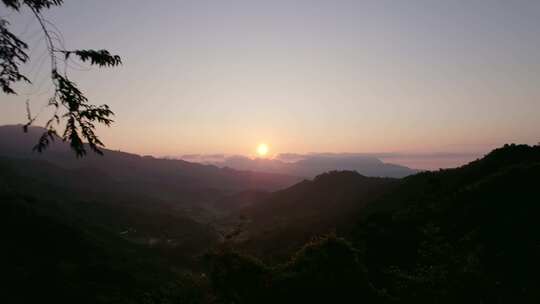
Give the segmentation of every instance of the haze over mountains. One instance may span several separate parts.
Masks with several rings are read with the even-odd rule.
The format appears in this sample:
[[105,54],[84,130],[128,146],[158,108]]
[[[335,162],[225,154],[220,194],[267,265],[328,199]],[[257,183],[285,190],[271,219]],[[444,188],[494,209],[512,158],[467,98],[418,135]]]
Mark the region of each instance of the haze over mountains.
[[69,145],[59,140],[55,141],[48,149],[46,153],[37,153],[32,150],[44,130],[37,127],[30,128],[27,134],[23,133],[20,125],[0,126],[0,156],[15,158],[21,158],[45,161],[65,169],[76,170],[98,171],[116,181],[135,188],[137,184],[143,183],[157,187],[166,193],[171,191],[175,192],[197,190],[214,190],[235,191],[251,189],[274,190],[289,186],[297,182],[300,178],[286,175],[234,170],[180,160],[168,160],[105,149],[105,156],[89,153],[85,158],[77,159],[70,149]]
[[[394,177],[398,178],[413,174],[419,171],[403,166],[384,162],[374,156],[366,154],[344,153],[340,154],[324,153],[303,155],[299,154],[284,154],[275,159],[265,158],[251,158],[243,156],[228,156],[218,155],[201,158],[197,155],[185,155],[182,160],[160,159],[148,156],[142,157],[135,154],[109,150],[105,150],[106,157],[90,154],[82,160],[77,160],[71,154],[70,147],[59,140],[51,146],[47,153],[40,154],[32,151],[32,147],[36,144],[40,136],[44,130],[36,127],[30,129],[28,134],[23,134],[21,125],[13,126],[0,126],[0,138],[1,144],[0,155],[15,157],[27,157],[49,161],[66,168],[73,168],[89,166],[97,166],[100,170],[109,171],[114,169],[115,178],[133,178],[132,170],[147,170],[155,178],[159,175],[177,169],[176,178],[183,179],[182,186],[202,184],[211,188],[214,181],[222,188],[227,185],[217,179],[201,181],[215,171],[224,176],[235,174],[230,169],[238,170],[237,177],[240,182],[242,174],[246,178],[250,174],[248,187],[272,190],[291,185],[302,178],[312,178],[325,172],[336,170],[352,170],[366,176],[387,177]],[[135,167],[129,168],[132,164],[139,164]],[[231,190],[237,186],[230,184]],[[258,172],[258,174],[246,173],[249,172]]]
[[237,155],[233,156],[213,155],[206,156],[202,155],[186,155],[181,158],[192,161],[210,164],[221,167],[227,167],[239,170],[244,170],[284,174],[308,178],[312,178],[325,172],[336,170],[347,170],[356,171],[361,174],[366,176],[385,177],[394,177],[398,178],[413,174],[419,171],[403,166],[384,162],[372,155],[357,153],[327,153],[293,154],[289,153],[279,155],[275,158],[251,158],[244,156]]

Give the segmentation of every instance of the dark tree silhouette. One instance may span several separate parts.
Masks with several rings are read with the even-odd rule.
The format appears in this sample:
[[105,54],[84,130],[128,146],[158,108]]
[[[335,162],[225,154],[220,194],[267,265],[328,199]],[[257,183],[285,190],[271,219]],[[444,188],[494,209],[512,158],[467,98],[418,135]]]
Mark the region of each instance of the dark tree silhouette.
[[[19,12],[24,8],[29,9],[38,22],[42,30],[50,58],[51,68],[50,78],[54,86],[54,92],[47,104],[55,109],[54,114],[45,124],[46,130],[34,148],[37,151],[42,152],[55,138],[59,138],[70,143],[71,147],[78,157],[84,156],[87,152],[83,141],[87,142],[89,148],[98,154],[102,154],[100,148],[105,146],[95,133],[96,123],[108,126],[113,122],[111,118],[114,114],[107,105],[95,105],[91,104],[76,84],[68,78],[67,69],[59,70],[59,62],[64,59],[66,67],[69,57],[74,56],[83,62],[87,62],[98,67],[108,67],[117,66],[122,63],[119,56],[110,54],[107,50],[67,50],[52,37],[50,28],[52,24],[42,16],[42,11],[63,4],[63,0],[0,0],[9,9]],[[18,82],[30,83],[29,79],[21,73],[20,67],[29,61],[28,45],[9,30],[9,21],[0,18],[0,87],[5,94],[17,94],[12,85]],[[28,120],[24,127],[25,131],[38,118],[32,116],[27,106]],[[65,127],[61,136],[55,127],[60,126],[61,122],[65,122]]]

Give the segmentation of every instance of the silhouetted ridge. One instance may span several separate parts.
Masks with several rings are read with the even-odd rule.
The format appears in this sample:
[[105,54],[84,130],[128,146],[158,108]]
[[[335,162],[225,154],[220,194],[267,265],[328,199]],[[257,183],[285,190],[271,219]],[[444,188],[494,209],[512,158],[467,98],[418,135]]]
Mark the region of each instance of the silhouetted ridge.
[[483,158],[477,161],[471,163],[470,165],[498,167],[502,167],[511,165],[515,164],[532,162],[536,161],[540,161],[540,146],[519,145],[513,144],[508,144],[504,146],[496,149],[492,151]]
[[317,154],[297,155],[300,159],[290,162],[277,158],[272,159],[262,158],[253,159],[243,156],[222,156],[218,159],[208,161],[220,167],[228,167],[240,170],[246,170],[285,174],[307,178],[313,178],[318,175],[330,171],[340,171],[347,170],[356,171],[367,176],[400,178],[419,172],[404,166],[389,163],[385,163],[373,156],[360,154],[351,154],[343,153],[339,154],[323,153]]
[[250,250],[269,256],[274,255],[278,257],[300,246],[314,236],[328,231],[337,227],[346,227],[352,225],[356,217],[356,213],[363,209],[365,205],[374,200],[397,183],[398,179],[366,177],[354,171],[332,171],[318,176],[311,180],[305,180],[289,188],[272,193],[267,197],[233,214],[228,220],[240,219],[241,232],[236,236],[236,240]]
[[317,185],[324,185],[322,184],[330,185],[334,185],[336,186],[341,183],[345,183],[358,182],[363,180],[367,180],[368,178],[355,171],[330,171],[317,176],[313,179],[313,183]]
[[32,148],[38,140],[44,129],[37,127],[30,127],[27,133],[23,133],[22,126],[0,126],[0,156],[15,158],[43,160],[66,169],[85,169],[99,170],[114,178],[118,182],[139,187],[152,187],[151,192],[163,192],[162,198],[168,194],[170,198],[190,191],[214,190],[229,191],[237,191],[258,189],[263,190],[275,190],[292,185],[300,179],[295,177],[277,174],[252,172],[218,168],[216,166],[193,163],[181,160],[169,160],[103,149],[105,155],[101,156],[89,153],[85,158],[76,158],[68,144],[61,141],[54,141],[44,153],[33,152]]
[[404,179],[397,188],[368,206],[352,238],[365,253],[365,262],[371,275],[374,286],[385,289],[389,294],[404,303],[417,302],[421,303],[438,302],[446,303],[469,302],[508,302],[535,303],[539,298],[537,277],[540,234],[536,218],[540,211],[537,186],[540,175],[540,146],[507,145],[490,153],[483,158],[459,168],[418,174]]

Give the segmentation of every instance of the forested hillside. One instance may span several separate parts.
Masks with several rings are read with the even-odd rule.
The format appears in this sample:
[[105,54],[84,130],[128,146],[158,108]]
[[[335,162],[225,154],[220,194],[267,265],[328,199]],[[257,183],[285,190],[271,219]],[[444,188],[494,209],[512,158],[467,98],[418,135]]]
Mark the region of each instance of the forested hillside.
[[[253,303],[254,299],[269,299],[267,303],[280,302],[310,301],[321,303],[349,300],[370,303],[536,303],[540,300],[538,272],[540,265],[537,258],[540,254],[540,231],[536,218],[540,210],[540,203],[537,186],[540,179],[540,146],[509,145],[492,152],[484,158],[457,169],[421,173],[402,180],[380,197],[368,204],[358,216],[356,226],[352,229],[338,230],[338,234],[314,240],[284,262],[265,264],[254,261],[238,253],[219,253],[213,256],[217,261],[214,272],[216,288],[225,292],[224,297],[234,298],[235,303]],[[232,294],[246,282],[259,287],[250,289],[249,294]]]
[[[332,172],[276,192],[242,192],[214,201],[212,207],[220,209],[221,218],[205,223],[165,201],[146,196],[137,189],[116,191],[114,181],[90,170],[63,169],[40,160],[1,159],[0,189],[3,239],[8,250],[3,252],[3,274],[9,291],[6,296],[10,303],[26,303],[41,299],[53,299],[59,303],[253,303],[341,302],[346,299],[369,303],[537,303],[540,299],[538,278],[540,247],[540,231],[535,220],[540,210],[537,186],[540,175],[540,146],[509,145],[492,152],[485,157],[460,168],[421,173],[402,179],[367,178],[352,172]],[[23,292],[30,287],[34,293]]]

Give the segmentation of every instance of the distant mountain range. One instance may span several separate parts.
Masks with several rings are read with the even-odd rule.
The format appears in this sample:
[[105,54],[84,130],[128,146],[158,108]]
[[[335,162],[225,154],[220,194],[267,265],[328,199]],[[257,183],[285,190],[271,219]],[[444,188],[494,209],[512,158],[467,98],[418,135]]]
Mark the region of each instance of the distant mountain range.
[[179,160],[160,159],[148,156],[143,157],[139,155],[104,149],[104,156],[89,153],[85,158],[76,158],[69,145],[59,140],[55,141],[44,153],[35,153],[32,149],[45,129],[37,127],[30,127],[28,133],[23,133],[21,125],[0,127],[0,156],[12,158],[42,160],[64,169],[85,171],[86,172],[97,171],[101,175],[107,176],[124,187],[135,189],[143,188],[150,192],[161,193],[161,198],[178,198],[180,193],[185,194],[191,192],[210,191],[228,191],[232,192],[251,189],[264,190],[275,190],[284,188],[298,182],[300,178],[289,175],[237,170]]
[[243,156],[220,156],[216,155],[206,158],[195,155],[187,155],[182,158],[193,161],[198,161],[225,168],[226,167],[239,170],[245,170],[298,176],[311,179],[320,174],[331,171],[344,170],[355,171],[365,176],[382,177],[390,177],[401,178],[418,172],[420,171],[403,166],[390,163],[385,163],[378,158],[367,154],[345,153],[314,153],[302,155],[298,154],[293,154],[282,155],[278,158],[271,159],[267,158],[251,158]]

